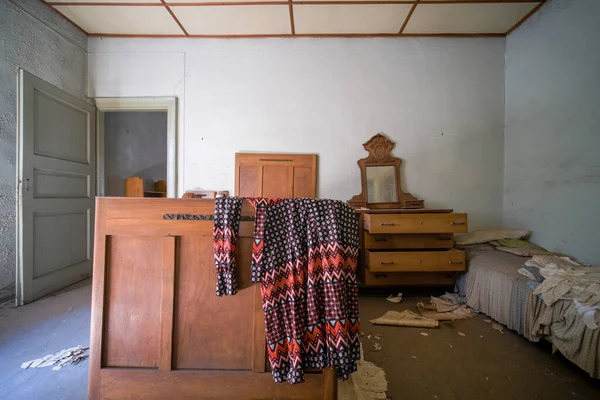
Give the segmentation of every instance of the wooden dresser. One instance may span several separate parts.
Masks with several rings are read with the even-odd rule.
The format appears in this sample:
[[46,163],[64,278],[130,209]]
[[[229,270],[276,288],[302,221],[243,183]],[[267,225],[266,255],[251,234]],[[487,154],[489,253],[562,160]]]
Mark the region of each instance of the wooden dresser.
[[467,214],[455,213],[450,210],[416,209],[372,209],[370,210],[357,210],[360,220],[359,229],[361,252],[358,270],[358,278],[368,286],[398,286],[421,285],[430,286],[454,284],[454,272],[464,271],[466,266],[465,252],[454,249],[453,233],[467,232],[468,227]]

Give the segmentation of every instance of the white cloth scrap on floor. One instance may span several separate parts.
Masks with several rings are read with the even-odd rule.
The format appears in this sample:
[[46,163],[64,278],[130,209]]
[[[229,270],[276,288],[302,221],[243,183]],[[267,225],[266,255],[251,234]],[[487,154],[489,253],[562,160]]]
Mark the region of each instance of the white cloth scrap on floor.
[[375,325],[407,326],[410,327],[420,327],[435,328],[439,325],[437,320],[432,319],[421,316],[408,310],[401,311],[403,312],[392,311],[388,311],[380,317],[369,321]]
[[453,320],[469,318],[475,315],[466,305],[453,303],[453,301],[446,298],[439,298],[431,296],[430,304],[426,305],[422,302],[417,303],[417,307],[423,316],[429,318],[436,320]]
[[466,296],[463,296],[458,293],[450,293],[446,292],[444,295],[440,296],[441,299],[445,299],[450,301],[454,304],[466,304]]
[[54,365],[53,370],[60,370],[64,365],[73,364],[77,364],[89,356],[83,353],[89,349],[89,345],[85,347],[80,345],[79,346],[67,349],[64,349],[55,353],[46,355],[42,358],[37,359],[24,362],[21,366],[22,369],[48,367]]

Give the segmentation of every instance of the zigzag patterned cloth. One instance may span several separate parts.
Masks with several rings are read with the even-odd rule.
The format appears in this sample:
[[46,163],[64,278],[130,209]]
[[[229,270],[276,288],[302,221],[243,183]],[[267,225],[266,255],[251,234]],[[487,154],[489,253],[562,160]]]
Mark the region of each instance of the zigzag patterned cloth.
[[215,199],[215,206],[213,232],[215,262],[217,273],[217,277],[216,292],[217,296],[228,295],[233,295],[238,292],[238,287],[235,272],[236,268],[235,251],[238,234],[241,211],[243,198],[227,197]]
[[[299,199],[252,199],[250,203],[258,204],[255,226],[255,238],[253,253],[253,274],[260,278],[263,309],[265,316],[268,355],[275,382],[299,383],[304,381],[304,368],[322,369],[327,366],[336,369],[339,377],[345,380],[355,369],[360,356],[358,297],[356,282],[356,267],[358,256],[358,221],[354,210],[341,201],[303,198]],[[233,221],[235,210],[220,205],[225,200],[216,198],[215,211],[215,255],[218,276],[223,270],[223,254],[231,250],[231,245],[224,243],[230,236],[221,234],[229,229],[224,225],[217,225],[218,221]],[[258,246],[263,238],[256,236],[261,230],[259,225],[261,208],[264,212],[264,242]],[[235,262],[228,258],[229,265],[225,281],[235,275]],[[233,214],[226,217],[216,216],[224,212]],[[263,254],[256,254],[261,248]],[[227,289],[221,293],[230,294]]]
[[255,208],[255,219],[253,243],[253,249],[251,267],[251,281],[255,283],[261,282],[262,270],[262,263],[264,244],[264,234],[267,206],[272,205],[281,200],[278,198],[246,198]]

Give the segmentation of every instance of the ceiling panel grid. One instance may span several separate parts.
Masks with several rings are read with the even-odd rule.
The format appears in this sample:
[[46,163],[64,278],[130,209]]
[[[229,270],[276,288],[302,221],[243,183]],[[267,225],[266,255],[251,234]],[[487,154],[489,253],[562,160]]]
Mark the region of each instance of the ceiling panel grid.
[[515,29],[540,8],[544,1],[519,0],[284,0],[220,0],[82,0],[76,1],[52,0],[43,2],[90,36],[113,37],[218,37],[226,38],[247,37],[371,37],[375,36],[398,37],[432,36],[447,37],[504,37]]

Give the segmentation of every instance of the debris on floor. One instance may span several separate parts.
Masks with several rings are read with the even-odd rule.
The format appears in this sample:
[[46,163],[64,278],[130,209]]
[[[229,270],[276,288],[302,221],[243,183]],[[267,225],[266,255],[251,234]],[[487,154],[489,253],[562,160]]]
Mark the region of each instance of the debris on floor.
[[357,364],[357,371],[351,375],[349,379],[344,383],[340,383],[338,387],[338,398],[341,400],[387,400],[387,395],[388,383],[383,369],[368,361],[361,360]]
[[493,321],[489,319],[485,319],[484,322],[489,323],[491,323]]
[[87,358],[88,358],[88,354],[83,354],[89,349],[89,345],[85,347],[80,345],[79,346],[62,350],[53,354],[49,354],[41,358],[24,362],[21,366],[22,369],[35,368],[41,368],[55,365],[52,370],[59,370],[64,366],[77,364]]
[[421,332],[420,335],[424,336],[428,336],[428,334],[424,332]]
[[392,311],[388,311],[380,317],[369,321],[375,325],[380,325],[403,326],[414,327],[437,328],[439,324],[436,320],[421,316],[408,310],[401,311],[403,312]]
[[499,324],[494,324],[493,323],[492,328],[498,331],[502,334],[504,334],[503,326]]
[[[366,338],[372,340],[373,342],[373,351],[380,351],[382,348],[381,344],[377,341],[381,339],[382,334],[380,333],[376,333],[378,334],[366,334]],[[361,336],[363,337],[365,336],[364,332],[361,332]],[[361,351],[363,349],[361,344]]]
[[394,303],[400,303],[402,300],[403,293],[398,293],[397,296],[395,296],[391,295],[386,298],[386,300],[391,302]]
[[453,320],[469,318],[473,317],[475,315],[465,304],[455,304],[453,301],[446,298],[440,298],[431,296],[430,304],[426,305],[422,302],[417,303],[417,307],[423,316],[429,318],[437,320]]
[[464,337],[465,336],[467,335],[461,332],[457,332],[459,335]]
[[450,301],[454,304],[460,305],[462,304],[466,304],[466,296],[462,296],[457,293],[449,293],[447,292],[439,298],[444,299]]
[[361,343],[360,352],[360,359],[357,363],[357,371],[350,375],[349,379],[345,381],[340,381],[338,385],[338,399],[343,400],[384,400],[388,399],[387,394],[388,384],[384,370],[373,363],[364,360],[363,347]]

